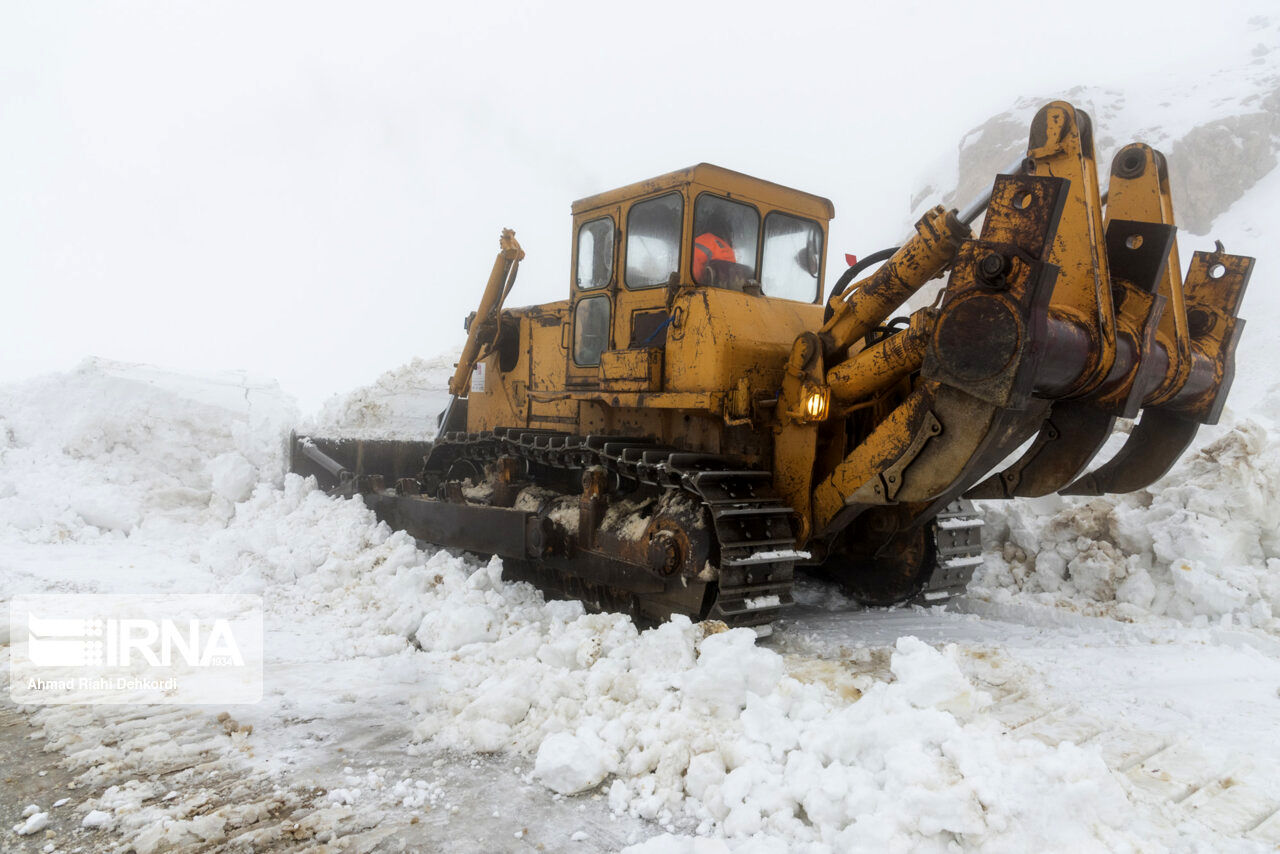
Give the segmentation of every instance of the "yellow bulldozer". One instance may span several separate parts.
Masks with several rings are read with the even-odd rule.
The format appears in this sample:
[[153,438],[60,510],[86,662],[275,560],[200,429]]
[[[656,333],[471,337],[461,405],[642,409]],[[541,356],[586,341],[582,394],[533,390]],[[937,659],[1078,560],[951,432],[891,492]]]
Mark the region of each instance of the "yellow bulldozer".
[[[705,163],[575,202],[568,299],[519,309],[505,307],[524,251],[506,230],[450,386],[453,397],[432,443],[293,437],[291,466],[339,495],[361,495],[382,520],[427,542],[503,557],[505,572],[593,606],[658,621],[676,613],[765,630],[789,602],[796,566],[831,578],[865,604],[940,603],[963,590],[981,557],[980,519],[970,500],[1129,492],[1160,478],[1192,441],[1199,424],[1217,421],[1233,376],[1234,353],[1244,321],[1236,315],[1255,261],[1223,251],[1196,252],[1184,275],[1179,259],[1165,158],[1143,143],[1128,144],[1114,156],[1107,193],[1100,192],[1089,116],[1061,100],[1044,106],[1031,123],[1027,155],[966,211],[930,209],[902,245],[862,259],[824,290],[830,201]],[[1098,468],[1088,468],[1121,419],[1138,419],[1120,450]],[[893,314],[933,278],[946,277],[932,304],[900,318]]]

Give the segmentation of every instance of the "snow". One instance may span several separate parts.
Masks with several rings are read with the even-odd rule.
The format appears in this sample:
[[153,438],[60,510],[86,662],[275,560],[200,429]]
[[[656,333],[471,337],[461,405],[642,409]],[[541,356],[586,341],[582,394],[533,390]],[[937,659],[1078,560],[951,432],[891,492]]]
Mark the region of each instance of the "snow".
[[752,553],[748,557],[735,559],[735,565],[742,566],[784,560],[808,560],[812,555],[808,552],[791,549],[769,550]]
[[333,438],[351,437],[389,439],[428,439],[435,435],[437,417],[447,406],[450,396],[447,391],[448,380],[453,374],[460,352],[433,357],[429,359],[415,358],[404,365],[385,372],[368,385],[328,399],[317,414],[301,422],[298,432]]
[[82,820],[81,826],[88,828],[106,828],[111,826],[112,822],[112,816],[110,812],[94,809],[88,812]]
[[[858,680],[856,703],[845,686],[798,678],[807,665],[759,644],[754,631],[676,619],[643,633],[621,614],[586,614],[577,602],[545,601],[531,586],[503,582],[500,563],[419,549],[411,538],[380,525],[360,500],[331,499],[294,474],[259,483],[237,504],[214,489],[206,465],[193,468],[207,486],[182,502],[156,507],[153,491],[168,490],[172,471],[141,463],[151,449],[138,439],[126,455],[107,450],[76,457],[55,445],[42,448],[47,462],[91,467],[90,483],[133,482],[147,517],[134,534],[72,542],[136,564],[113,581],[46,561],[42,583],[108,586],[124,579],[182,575],[184,588],[265,594],[270,650],[299,674],[275,666],[262,706],[218,717],[217,727],[240,741],[276,738],[303,750],[278,720],[298,713],[332,716],[351,699],[327,686],[348,684],[365,699],[398,695],[420,745],[469,753],[511,752],[534,757],[532,778],[560,796],[605,786],[608,806],[620,814],[744,844],[760,834],[796,850],[813,852],[937,846],[957,837],[973,848],[1111,846],[1137,840],[1142,824],[1098,755],[1070,744],[1051,746],[1010,735],[982,710],[989,699],[960,671],[957,652],[903,637],[894,643],[887,674]],[[113,786],[86,806],[116,816],[111,827],[143,851],[181,840],[220,839],[226,818],[183,817],[187,796],[157,800],[166,788],[137,784]],[[180,420],[193,408],[190,396],[157,392],[117,373],[78,377],[76,393],[99,381],[119,392],[83,417],[109,421],[138,394],[153,424]],[[324,784],[323,809],[366,810],[418,800],[401,784],[347,769]],[[207,410],[187,440],[209,459],[238,452],[238,412]],[[70,709],[41,712],[46,732],[60,741],[86,735]],[[180,441],[159,426],[152,433],[156,456],[182,457]],[[31,552],[24,531],[11,531],[0,543],[0,556]],[[1043,805],[1051,803],[1096,819],[1047,821]],[[63,394],[65,378],[35,381],[46,398]],[[152,749],[152,762],[172,761],[182,754]],[[18,389],[10,399],[33,400],[35,389]],[[320,668],[328,678],[311,683],[308,668]],[[20,473],[30,445],[17,446]],[[1151,832],[1177,835],[1158,823]]]
[[[223,522],[231,501],[218,490],[242,491],[245,480],[258,480],[247,468],[260,469],[264,478],[279,478],[285,466],[283,428],[297,415],[292,403],[273,383],[237,374],[186,376],[147,367],[89,359],[73,371],[0,388],[0,430],[5,464],[0,477],[0,525],[28,543],[90,542],[136,534],[142,539],[163,539],[170,522]],[[211,503],[214,491],[225,500]]]
[[49,825],[49,814],[46,812],[36,812],[27,816],[25,821],[19,823],[13,826],[13,832],[20,836],[26,836],[39,832]]
[[501,618],[498,612],[485,605],[463,605],[445,612],[433,611],[425,615],[414,636],[423,649],[435,651],[453,651],[474,643],[487,643],[497,640]]
[[537,751],[534,768],[534,776],[550,789],[561,794],[575,794],[591,788],[602,782],[609,772],[611,765],[604,744],[588,729],[581,737],[563,732],[552,734],[542,741]]
[[740,628],[713,635],[702,641],[699,647],[696,666],[685,672],[679,683],[684,696],[697,711],[716,717],[737,718],[751,697],[767,696],[774,691],[783,674],[783,662],[776,653],[755,646],[756,634],[750,629]]
[[[970,593],[996,601],[1026,601],[1126,619],[1168,619],[1190,624],[1207,620],[1260,629],[1273,634],[1280,632],[1280,448],[1274,428],[1260,415],[1255,418],[1239,417],[1209,441],[1183,458],[1163,481],[1133,494],[1084,500],[1059,497],[986,505],[986,564],[976,575]],[[1261,409],[1280,402],[1274,392],[1257,400]]]
[[[243,410],[212,407],[185,422],[200,396],[190,390],[160,390],[120,369],[93,366],[70,377],[43,378],[5,391],[9,424],[35,419],[24,407],[52,409],[70,392],[98,404],[81,415],[115,430],[123,411],[148,420],[149,433],[85,452],[76,435],[59,443],[23,431],[5,452],[1,477],[24,488],[43,468],[76,467],[83,482],[125,489],[145,511],[132,533],[91,531],[85,521],[36,529],[43,536],[66,531],[54,544],[33,540],[30,528],[7,527],[0,543],[0,567],[39,555],[43,584],[102,590],[131,582],[265,594],[276,666],[262,705],[219,718],[218,727],[242,743],[267,737],[296,758],[308,751],[280,718],[332,716],[353,702],[395,697],[419,747],[471,755],[510,754],[533,757],[532,779],[557,796],[595,792],[617,814],[671,829],[637,849],[840,851],[943,848],[955,839],[971,850],[1111,850],[1202,839],[1204,831],[1171,822],[1127,788],[1097,749],[1010,731],[989,686],[978,685],[970,648],[910,636],[928,621],[883,639],[884,669],[858,651],[787,652],[804,628],[785,626],[771,649],[751,631],[677,619],[643,633],[622,615],[586,614],[577,602],[546,602],[530,586],[503,582],[500,563],[419,548],[410,537],[379,525],[360,500],[329,499],[310,481],[278,473],[278,458],[245,454],[275,443],[248,430]],[[1006,524],[1038,561],[1018,577],[1019,556],[991,564],[972,601],[1014,613],[1019,603],[1222,631],[1275,633],[1266,616],[1274,600],[1265,561],[1275,547],[1274,454],[1269,431],[1243,422],[1188,459],[1173,487],[1102,507],[1036,516],[1039,505],[1011,504]],[[190,794],[161,800],[165,787],[114,785],[85,805],[101,830],[122,834],[142,851],[183,840],[220,839],[225,818],[183,817]],[[315,808],[319,828],[339,820],[324,810],[447,809],[443,788],[414,784],[409,774],[334,772]],[[1074,694],[1088,696],[1099,672],[1047,657],[1043,666]],[[41,712],[44,730],[60,742],[86,733],[70,710]],[[165,502],[176,472],[152,459],[191,460],[189,492]],[[220,460],[238,478],[253,464],[257,483],[218,489],[218,468],[196,459]],[[1250,694],[1230,686],[1220,697],[1260,710],[1275,687]],[[1137,655],[1127,650],[1098,660],[1105,673]],[[47,499],[40,512],[52,513],[76,497],[70,492]],[[1199,703],[1196,720],[1221,720],[1224,709]],[[1212,664],[1239,680],[1238,653]],[[183,754],[151,748],[151,762],[170,762]],[[6,568],[6,587],[35,583]],[[100,769],[110,768],[109,752],[94,746]],[[51,558],[66,548],[77,550],[68,562]],[[1024,580],[999,586],[1000,571]],[[1117,715],[1104,703],[1089,714]],[[92,557],[93,575],[78,564]]]
[[214,458],[209,464],[209,470],[212,492],[230,503],[234,504],[247,499],[258,481],[258,471],[245,457],[237,453],[224,453]]

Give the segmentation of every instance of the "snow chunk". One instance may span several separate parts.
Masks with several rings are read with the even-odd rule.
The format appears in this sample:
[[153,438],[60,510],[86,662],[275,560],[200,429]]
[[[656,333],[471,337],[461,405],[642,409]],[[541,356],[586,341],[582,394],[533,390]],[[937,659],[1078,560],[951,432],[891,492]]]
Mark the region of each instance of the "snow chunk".
[[491,608],[483,605],[459,605],[446,610],[432,611],[425,615],[414,636],[423,648],[432,651],[453,651],[472,643],[489,643],[498,639],[502,620],[501,615]]
[[702,642],[696,667],[685,674],[681,684],[685,697],[705,707],[720,717],[735,717],[745,707],[749,694],[768,695],[777,685],[783,674],[783,660],[776,652],[756,647],[756,633],[748,628],[737,628],[708,637]]
[[942,653],[912,636],[898,638],[889,668],[898,680],[897,687],[916,708],[937,708],[957,714],[968,714],[989,702],[989,697],[975,690],[970,682],[961,672],[955,660],[955,644],[949,644]]
[[26,818],[25,822],[21,822],[13,826],[13,832],[20,836],[30,835],[44,829],[49,823],[49,814],[46,812],[37,812],[30,815]]
[[571,734],[561,732],[547,737],[538,748],[533,774],[549,788],[561,794],[574,794],[593,787],[602,782],[609,772],[604,746],[598,738],[589,733]]
[[341,805],[350,805],[355,803],[361,794],[360,788],[336,788],[328,791],[327,798],[331,803]]
[[208,468],[213,492],[233,504],[247,500],[258,480],[258,472],[255,466],[239,453],[231,452],[218,455],[208,463]]
[[113,823],[113,818],[111,812],[94,809],[85,814],[80,826],[87,828],[109,828]]
[[1220,573],[1212,573],[1195,561],[1180,560],[1174,563],[1170,570],[1174,589],[1190,603],[1195,613],[1213,617],[1229,614],[1241,610],[1249,598],[1249,591],[1233,583]]

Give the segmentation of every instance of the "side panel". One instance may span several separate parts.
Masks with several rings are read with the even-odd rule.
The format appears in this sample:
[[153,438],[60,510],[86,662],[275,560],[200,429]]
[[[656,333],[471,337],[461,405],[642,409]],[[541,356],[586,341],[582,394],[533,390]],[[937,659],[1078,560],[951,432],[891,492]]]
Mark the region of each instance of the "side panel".
[[802,332],[821,328],[823,310],[821,306],[751,296],[723,289],[697,288],[675,302],[676,316],[668,332],[664,373],[664,390],[671,391],[732,391],[745,376],[753,394],[773,394],[780,388],[784,368],[796,337]]
[[[554,303],[506,311],[503,316],[514,319],[518,325],[518,342],[508,342],[482,360],[483,390],[476,388],[478,378],[474,378],[468,406],[468,430],[475,431],[524,426],[569,429],[576,422],[577,402],[564,399],[566,352],[562,339],[568,313],[568,301]],[[514,364],[507,372],[502,370],[504,353],[509,362],[514,353]]]

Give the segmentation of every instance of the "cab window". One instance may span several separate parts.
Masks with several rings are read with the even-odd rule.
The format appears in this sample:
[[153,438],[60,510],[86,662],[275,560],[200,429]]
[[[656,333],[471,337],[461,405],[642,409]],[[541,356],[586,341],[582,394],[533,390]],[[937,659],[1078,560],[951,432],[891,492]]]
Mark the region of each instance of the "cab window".
[[581,289],[591,289],[605,286],[610,282],[612,275],[614,236],[614,227],[611,217],[603,217],[584,223],[579,230],[576,263],[576,286]]
[[625,280],[630,288],[643,288],[665,285],[679,268],[681,228],[683,213],[683,200],[679,193],[672,193],[632,205],[627,218],[627,234]]
[[773,211],[765,219],[761,284],[764,295],[812,303],[817,296],[823,249],[823,236],[821,227],[816,222]]
[[760,222],[759,214],[753,206],[705,193],[699,196],[695,205],[693,230],[694,244],[691,271],[696,283],[741,290],[745,282],[756,278],[756,261]]
[[582,299],[577,304],[574,314],[574,362],[580,366],[591,366],[600,364],[602,352],[608,347],[610,328],[610,301],[607,296],[601,295]]

